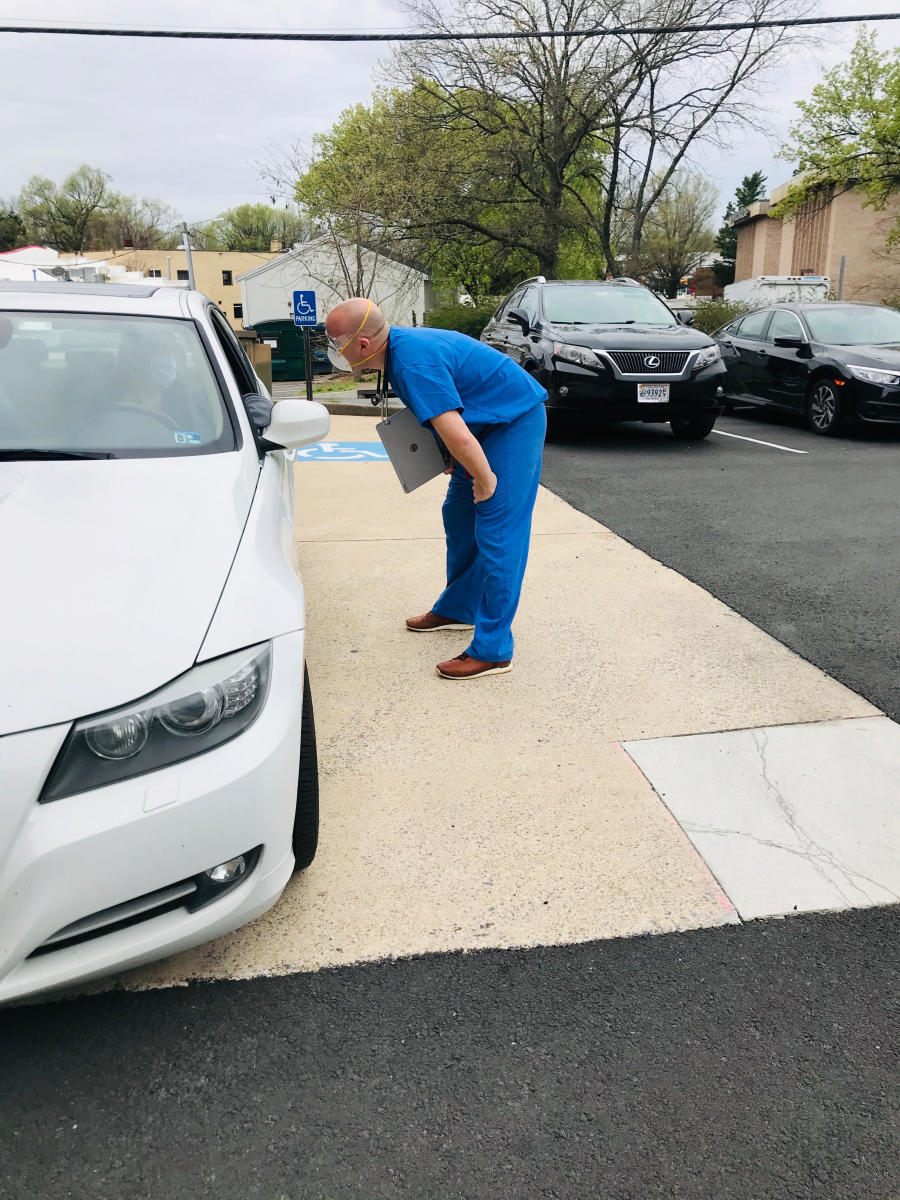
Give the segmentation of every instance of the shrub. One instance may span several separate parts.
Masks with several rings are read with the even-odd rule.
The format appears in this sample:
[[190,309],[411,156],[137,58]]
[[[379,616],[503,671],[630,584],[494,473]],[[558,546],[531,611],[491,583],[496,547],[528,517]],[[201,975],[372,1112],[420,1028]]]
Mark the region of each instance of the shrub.
[[425,324],[430,327],[454,330],[467,334],[477,339],[488,322],[496,307],[496,302],[474,306],[454,305],[445,305],[437,308],[425,315]]
[[884,299],[883,304],[887,307],[900,311],[900,294],[895,296]]
[[750,306],[742,302],[729,302],[719,298],[711,298],[699,301],[694,308],[694,327],[705,333],[710,334],[745,313],[750,311]]

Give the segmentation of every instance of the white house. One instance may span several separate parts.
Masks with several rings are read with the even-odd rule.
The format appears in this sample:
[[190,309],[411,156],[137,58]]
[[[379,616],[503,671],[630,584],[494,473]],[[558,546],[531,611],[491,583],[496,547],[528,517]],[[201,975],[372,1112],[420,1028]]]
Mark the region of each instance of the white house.
[[8,257],[6,252],[0,254],[0,280],[11,281],[55,281],[54,276],[34,265],[28,264]]
[[[329,310],[349,295],[339,255],[332,238],[326,235],[306,243],[299,244],[239,276],[242,298],[244,327],[251,328],[274,322],[293,322],[293,292],[298,289],[315,291],[318,320],[320,324]],[[361,254],[364,279],[372,285],[366,289],[391,323],[403,325],[423,324],[423,314],[433,306],[428,276],[424,271],[363,248]],[[351,243],[341,243],[346,260],[355,274],[357,247]]]

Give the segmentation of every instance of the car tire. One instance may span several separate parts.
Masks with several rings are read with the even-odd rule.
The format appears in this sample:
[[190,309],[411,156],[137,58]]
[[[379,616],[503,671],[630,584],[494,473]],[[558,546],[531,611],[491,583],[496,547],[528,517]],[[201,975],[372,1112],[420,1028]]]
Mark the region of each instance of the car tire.
[[806,422],[810,429],[821,436],[834,436],[839,433],[843,424],[843,410],[842,401],[837,388],[832,380],[825,378],[819,378],[813,382],[808,395],[805,411]]
[[319,822],[319,783],[315,726],[308,672],[304,664],[303,696],[301,726],[301,741],[297,797],[292,839],[292,848],[295,859],[295,870],[299,871],[310,865],[317,851]]
[[718,414],[717,412],[697,414],[691,417],[676,417],[669,421],[672,432],[676,439],[684,441],[697,441],[706,438],[713,430]]

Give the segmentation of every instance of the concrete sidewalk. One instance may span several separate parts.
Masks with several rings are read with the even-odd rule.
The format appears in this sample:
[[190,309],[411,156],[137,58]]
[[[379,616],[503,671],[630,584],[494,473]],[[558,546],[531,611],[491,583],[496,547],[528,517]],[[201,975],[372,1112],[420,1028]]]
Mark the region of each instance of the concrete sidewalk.
[[[443,585],[442,480],[404,496],[388,463],[301,461],[295,465],[297,554],[307,593],[308,655],[319,741],[322,817],[319,855],[310,869],[292,882],[276,908],[251,926],[219,941],[122,978],[126,986],[162,986],[194,978],[247,977],[447,949],[553,944],[737,922],[741,915],[708,865],[637,765],[633,747],[662,739],[838,720],[858,729],[859,719],[885,721],[872,706],[801,659],[705,592],[542,489],[536,509],[531,557],[517,623],[514,672],[463,684],[438,679],[433,664],[464,649],[466,633],[409,634],[402,618],[428,608]],[[370,418],[336,417],[329,439],[359,442],[375,438]]]
[[[346,390],[314,393],[313,397],[314,401],[323,404],[333,416],[345,415],[356,416],[380,416],[381,407],[373,405],[370,398],[360,398],[356,389]],[[271,392],[272,398],[276,401],[286,398],[306,398],[305,385],[302,381],[282,382],[274,383]],[[388,411],[396,411],[402,406],[399,400],[393,398],[388,401]]]

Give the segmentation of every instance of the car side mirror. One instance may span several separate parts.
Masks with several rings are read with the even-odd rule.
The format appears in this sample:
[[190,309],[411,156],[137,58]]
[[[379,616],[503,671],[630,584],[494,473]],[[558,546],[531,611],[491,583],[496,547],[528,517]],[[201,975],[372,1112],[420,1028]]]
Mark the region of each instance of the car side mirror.
[[279,449],[293,449],[320,441],[327,436],[330,428],[330,413],[322,404],[304,399],[283,399],[274,404],[270,422],[263,432],[263,445],[266,450]]
[[506,316],[507,323],[514,323],[520,325],[524,333],[529,331],[531,324],[531,319],[524,309],[516,307],[509,310]]
[[687,326],[694,324],[694,313],[690,310],[677,310],[675,315],[678,321],[682,324]]
[[776,336],[773,340],[774,346],[785,348],[799,348],[805,345],[805,341],[802,337],[796,336]]

